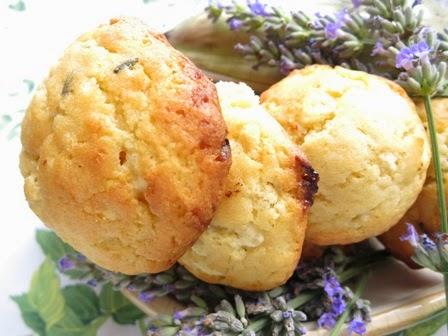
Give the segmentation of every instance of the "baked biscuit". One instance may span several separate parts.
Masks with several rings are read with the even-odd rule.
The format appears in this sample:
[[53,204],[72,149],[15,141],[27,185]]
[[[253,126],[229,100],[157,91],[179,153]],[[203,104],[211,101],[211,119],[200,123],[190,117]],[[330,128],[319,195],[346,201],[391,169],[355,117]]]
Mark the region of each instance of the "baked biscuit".
[[[418,232],[430,234],[440,231],[440,220],[437,199],[435,176],[434,170],[431,163],[423,188],[414,204],[401,220],[398,224],[382,235],[378,237],[388,250],[398,259],[403,261],[412,267],[416,267],[416,265],[411,259],[414,250],[408,242],[399,240],[406,230],[406,224],[412,224]],[[434,118],[435,119],[443,173],[445,184],[445,194],[448,198],[448,103],[448,99],[444,98],[432,99],[432,106]],[[419,101],[416,105],[419,116],[424,122],[425,128],[427,124],[425,110],[423,102]]]
[[156,33],[136,19],[120,18],[83,35],[69,47],[37,91],[25,116],[22,133],[21,171],[25,179],[25,193],[31,207],[37,215],[65,241],[99,265],[111,270],[129,274],[163,271],[170,267],[196,240],[208,225],[223,195],[223,189],[230,165],[230,151],[226,138],[226,127],[221,114],[215,86],[186,57],[171,47],[162,34]]
[[274,85],[260,96],[262,104],[281,124],[296,144],[300,146],[320,176],[319,190],[310,214],[310,220],[307,232],[307,240],[319,245],[346,244],[357,242],[385,232],[399,220],[415,200],[423,185],[430,156],[427,136],[413,104],[402,88],[390,81],[362,72],[320,65],[315,65],[293,72],[286,78]]
[[292,274],[300,256],[307,223],[308,208],[311,204],[313,195],[316,189],[317,177],[300,150],[295,147],[279,124],[266,112],[260,107],[258,98],[246,84],[238,84],[221,82],[217,84],[220,102],[228,128],[233,161],[226,187],[226,195],[210,225],[193,246],[179,261],[193,274],[204,281],[226,285],[247,290],[267,290],[283,284]]

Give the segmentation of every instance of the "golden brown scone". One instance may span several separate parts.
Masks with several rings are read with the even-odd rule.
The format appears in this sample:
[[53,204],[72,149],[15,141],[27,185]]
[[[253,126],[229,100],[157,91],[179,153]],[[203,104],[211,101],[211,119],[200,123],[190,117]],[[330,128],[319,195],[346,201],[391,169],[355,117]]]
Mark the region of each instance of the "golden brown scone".
[[400,219],[415,200],[423,185],[430,156],[427,136],[415,110],[415,106],[402,89],[392,82],[363,72],[348,70],[340,67],[332,68],[328,66],[317,65],[293,72],[261,95],[262,104],[282,125],[296,144],[300,145],[321,178],[315,203],[311,211],[307,239],[318,245],[349,244],[383,233]]
[[[416,266],[410,257],[413,253],[413,249],[408,242],[401,242],[400,238],[406,230],[406,223],[413,224],[418,232],[430,234],[440,231],[440,221],[438,209],[435,178],[434,170],[431,163],[424,186],[415,203],[398,224],[382,235],[378,237],[385,246],[396,258],[401,260],[411,266]],[[439,145],[441,156],[441,160],[445,186],[448,184],[448,98],[441,98],[432,100],[434,119],[435,117]],[[426,128],[426,116],[423,102],[419,101],[416,106],[419,115],[424,122]],[[448,188],[445,188],[445,193],[448,198]]]
[[38,216],[64,240],[96,263],[110,270],[131,274],[162,271],[168,268],[193,244],[209,223],[222,197],[224,184],[230,165],[230,153],[226,137],[226,127],[221,114],[215,86],[185,56],[173,49],[162,35],[154,32],[138,20],[129,18],[119,18],[83,35],[70,46],[36,93],[23,122],[21,168],[25,181],[25,193],[31,207]]
[[317,177],[300,151],[290,140],[282,128],[259,104],[258,98],[247,85],[221,82],[217,84],[220,101],[226,123],[229,129],[229,137],[232,150],[232,165],[226,187],[226,195],[210,225],[191,249],[179,260],[189,271],[202,280],[248,290],[267,290],[283,284],[292,274],[300,256],[307,223],[308,211],[314,193],[316,189]]

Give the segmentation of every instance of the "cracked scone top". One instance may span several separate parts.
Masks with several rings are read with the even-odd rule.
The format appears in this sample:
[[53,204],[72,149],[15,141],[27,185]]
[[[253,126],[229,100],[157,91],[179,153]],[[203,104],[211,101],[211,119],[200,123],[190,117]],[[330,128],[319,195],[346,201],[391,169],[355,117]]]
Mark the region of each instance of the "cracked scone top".
[[307,239],[316,244],[324,245],[353,243],[383,233],[398,221],[415,200],[423,185],[430,156],[427,137],[414,105],[402,88],[390,81],[362,72],[317,65],[293,72],[289,76],[273,86],[261,95],[261,103],[282,125],[296,144],[300,145],[320,177],[319,189],[310,216]]
[[230,153],[226,135],[226,127],[221,114],[215,86],[189,60],[170,46],[163,35],[153,32],[137,19],[120,18],[83,35],[69,47],[37,91],[25,116],[22,131],[21,171],[25,179],[25,193],[31,207],[38,216],[64,240],[99,265],[111,270],[130,274],[162,271],[170,267],[195,241],[208,225],[223,194],[223,187],[230,165]]
[[217,84],[219,97],[225,120],[229,129],[229,138],[232,150],[232,164],[226,186],[225,196],[208,228],[188,252],[179,260],[189,271],[202,280],[248,290],[267,290],[282,284],[292,275],[300,256],[308,217],[308,209],[311,204],[313,195],[316,190],[317,177],[300,150],[293,144],[279,124],[260,106],[258,98],[247,85],[221,82]]

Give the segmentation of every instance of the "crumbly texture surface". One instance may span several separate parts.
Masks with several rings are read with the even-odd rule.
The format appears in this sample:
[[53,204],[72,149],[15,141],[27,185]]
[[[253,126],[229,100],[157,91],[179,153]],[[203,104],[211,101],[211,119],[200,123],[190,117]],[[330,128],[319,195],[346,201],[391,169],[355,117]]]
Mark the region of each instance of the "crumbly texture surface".
[[[302,153],[290,140],[282,128],[259,104],[258,98],[249,87],[243,84],[220,82],[217,86],[224,117],[228,127],[233,161],[226,187],[225,197],[210,225],[193,246],[180,260],[187,269],[202,280],[248,290],[267,290],[282,284],[290,277],[295,268],[300,256],[307,223],[308,209],[311,201],[310,196],[316,179]],[[310,175],[315,179],[310,182]]]
[[[414,204],[400,221],[400,222],[388,231],[379,237],[380,240],[391,253],[397,258],[403,261],[409,265],[415,267],[415,263],[410,258],[413,253],[413,249],[408,242],[403,242],[399,239],[406,229],[406,224],[410,223],[420,232],[430,234],[440,231],[440,221],[436,189],[435,175],[432,163],[431,162],[423,188]],[[438,140],[445,186],[448,186],[448,98],[437,98],[432,100],[433,113],[436,125]],[[424,105],[422,101],[418,101],[416,105],[418,113],[426,126],[427,125]],[[445,187],[445,194],[448,199],[448,189]]]
[[23,149],[21,156],[21,171],[25,179],[25,193],[31,207],[38,216],[64,240],[96,263],[110,270],[131,274],[162,271],[168,268],[193,244],[209,223],[223,195],[224,186],[231,160],[224,121],[221,114],[215,86],[187,58],[170,46],[163,35],[152,31],[140,21],[130,18],[118,18],[83,35],[69,47],[37,91],[26,113],[21,134]]
[[315,65],[294,72],[261,95],[261,103],[282,125],[296,144],[300,145],[320,177],[319,190],[311,211],[307,237],[312,243],[323,245],[354,243],[385,232],[399,220],[415,200],[423,185],[430,156],[427,136],[413,103],[399,86],[387,80],[362,72],[319,65]]

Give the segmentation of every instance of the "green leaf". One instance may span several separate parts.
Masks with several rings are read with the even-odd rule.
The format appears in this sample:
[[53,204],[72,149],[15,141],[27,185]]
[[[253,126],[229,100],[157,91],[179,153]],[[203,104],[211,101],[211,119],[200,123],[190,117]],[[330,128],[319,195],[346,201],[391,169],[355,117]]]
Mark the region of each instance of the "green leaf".
[[18,2],[14,4],[10,4],[9,7],[10,9],[18,11],[24,11],[26,8],[25,4],[23,0],[19,0]]
[[98,330],[104,323],[108,318],[108,316],[101,316],[97,318],[90,323],[86,325],[81,322],[77,317],[75,313],[69,308],[67,308],[65,318],[48,330],[47,336],[96,336]]
[[109,317],[110,316],[101,316],[91,322],[90,324],[86,326],[85,333],[83,336],[96,336],[97,334],[98,329],[106,322]]
[[62,241],[54,232],[47,230],[36,230],[36,239],[44,254],[52,260],[56,262],[65,255],[69,253],[73,253],[74,251],[70,246]]
[[118,310],[113,316],[114,321],[115,321],[119,324],[134,324],[139,320],[146,316],[142,311],[130,302],[129,303],[129,304],[119,309]]
[[61,320],[64,316],[65,303],[64,298],[60,290],[60,282],[58,277],[55,272],[55,267],[52,261],[48,259],[46,259],[35,273],[32,278],[30,289],[28,295],[29,303],[32,308],[39,313],[40,316],[45,323],[47,328],[50,328]]
[[[47,230],[36,230],[36,239],[44,254],[56,263],[60,260],[59,259],[68,254],[75,254],[76,252],[73,248],[61,240],[54,232]],[[73,279],[81,279],[86,275],[86,271],[83,271],[78,269],[74,269],[63,272],[63,273]]]
[[403,336],[429,336],[435,334],[437,330],[438,330],[444,325],[448,322],[446,312],[446,310],[443,310],[436,313],[428,318],[423,322],[411,328],[404,331]]
[[108,283],[103,286],[99,296],[100,300],[100,306],[102,311],[109,314],[113,314],[123,307],[127,305],[129,301],[123,295],[120,291],[114,289],[110,283]]
[[28,79],[24,79],[23,82],[27,87],[27,92],[30,93],[32,92],[35,86],[35,85],[34,81]]
[[100,313],[99,306],[99,299],[97,295],[94,290],[90,287],[86,285],[79,284],[65,287],[62,291],[66,304],[77,316],[84,324],[88,323],[99,317]]
[[16,302],[20,309],[22,318],[26,325],[29,327],[40,336],[46,336],[45,329],[45,323],[39,315],[37,311],[32,308],[29,302],[27,294],[21,294],[23,295],[13,296],[10,298],[15,302]]
[[2,115],[0,120],[0,130],[1,130],[8,124],[12,121],[12,117],[9,115]]
[[109,283],[104,285],[101,291],[100,296],[100,306],[102,311],[108,314],[111,314],[113,318],[117,323],[122,324],[133,324],[139,319],[145,316],[143,312],[131,303],[120,291],[113,289],[112,285]]

